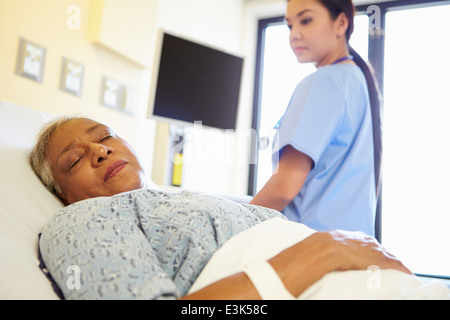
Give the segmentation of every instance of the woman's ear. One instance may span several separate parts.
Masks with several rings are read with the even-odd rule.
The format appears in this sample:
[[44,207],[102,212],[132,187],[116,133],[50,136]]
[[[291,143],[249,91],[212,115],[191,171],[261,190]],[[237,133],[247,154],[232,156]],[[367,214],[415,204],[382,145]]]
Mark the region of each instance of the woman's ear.
[[335,21],[336,34],[339,36],[346,36],[346,33],[349,26],[349,22],[344,12],[341,12]]

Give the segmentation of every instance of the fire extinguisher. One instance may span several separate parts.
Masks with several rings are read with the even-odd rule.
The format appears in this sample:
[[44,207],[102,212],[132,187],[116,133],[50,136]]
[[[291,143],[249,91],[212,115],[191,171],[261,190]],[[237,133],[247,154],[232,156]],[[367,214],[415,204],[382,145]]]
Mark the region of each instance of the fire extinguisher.
[[172,180],[172,185],[175,186],[181,186],[182,182],[183,159],[183,136],[177,136],[179,137],[175,140],[177,141],[174,150],[173,159]]

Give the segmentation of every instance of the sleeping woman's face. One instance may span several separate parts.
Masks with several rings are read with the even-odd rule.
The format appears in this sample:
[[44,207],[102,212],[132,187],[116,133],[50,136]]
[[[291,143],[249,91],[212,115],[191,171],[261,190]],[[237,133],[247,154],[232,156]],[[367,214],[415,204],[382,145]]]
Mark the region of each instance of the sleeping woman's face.
[[72,119],[59,128],[51,137],[47,149],[47,155],[54,178],[61,188],[62,192],[58,195],[66,205],[82,200],[95,197],[112,195],[145,187],[145,177],[144,172],[135,153],[129,144],[114,133],[109,127],[89,119]]

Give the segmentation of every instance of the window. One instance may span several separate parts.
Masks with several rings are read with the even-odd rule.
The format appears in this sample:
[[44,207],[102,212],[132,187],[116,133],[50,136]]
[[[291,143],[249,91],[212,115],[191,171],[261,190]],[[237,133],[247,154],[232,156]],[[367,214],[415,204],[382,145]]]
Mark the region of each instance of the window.
[[[350,43],[360,55],[370,61],[374,67],[384,99],[383,148],[383,180],[381,198],[378,209],[378,215],[383,214],[377,225],[377,236],[383,244],[416,273],[450,277],[450,257],[447,253],[450,242],[450,205],[446,200],[446,195],[450,193],[450,151],[447,147],[447,141],[450,137],[450,81],[447,76],[450,72],[450,42],[446,33],[446,17],[450,16],[450,1],[408,1],[401,0],[357,7],[359,13],[355,18],[355,30]],[[299,65],[291,52],[288,41],[288,31],[281,17],[261,20],[259,28],[258,63],[255,85],[255,96],[253,128],[262,136],[273,137],[273,128],[286,108],[294,88],[301,79],[315,70],[312,65]],[[259,150],[257,164],[250,167],[249,194],[254,194],[260,190],[270,176],[272,171],[270,149]]]
[[386,12],[386,23],[384,85],[384,124],[383,128],[384,140],[382,241],[384,245],[398,255],[414,272],[438,275],[450,275],[450,205],[448,198],[450,191],[450,150],[448,142],[450,138],[450,82],[448,76],[450,72],[450,43],[445,25],[450,13],[450,4],[423,8],[406,8]]

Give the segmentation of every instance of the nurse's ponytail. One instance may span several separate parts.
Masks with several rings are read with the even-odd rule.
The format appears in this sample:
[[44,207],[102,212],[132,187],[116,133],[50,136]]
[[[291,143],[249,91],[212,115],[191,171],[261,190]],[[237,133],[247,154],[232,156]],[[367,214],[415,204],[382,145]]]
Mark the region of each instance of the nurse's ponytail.
[[374,156],[376,192],[378,198],[379,188],[381,177],[382,143],[382,136],[381,127],[382,123],[381,106],[381,97],[377,81],[369,64],[365,62],[363,58],[350,46],[349,47],[350,55],[352,55],[354,61],[361,69],[366,79],[368,90],[371,108],[374,149]]
[[[361,69],[366,79],[371,107],[373,135],[374,144],[375,178],[377,197],[379,191],[382,154],[382,139],[381,124],[382,120],[381,111],[381,98],[380,91],[378,87],[378,83],[370,66],[354,49],[349,46],[349,53],[352,55],[355,62]],[[347,42],[348,42],[354,29],[354,20],[355,8],[351,0],[318,0],[329,12],[332,19],[335,20],[342,12],[346,15],[348,22],[348,28],[346,34]]]

